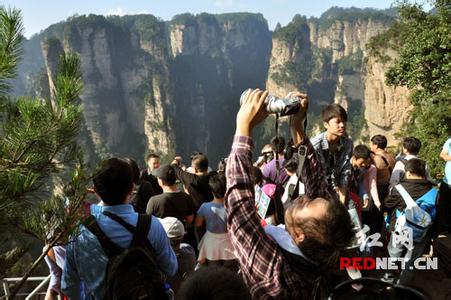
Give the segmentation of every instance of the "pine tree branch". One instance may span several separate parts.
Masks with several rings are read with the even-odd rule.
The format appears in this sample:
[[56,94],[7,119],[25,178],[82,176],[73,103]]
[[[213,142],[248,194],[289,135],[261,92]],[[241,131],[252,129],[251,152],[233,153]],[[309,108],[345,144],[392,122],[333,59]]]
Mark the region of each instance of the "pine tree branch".
[[30,268],[25,274],[22,278],[20,282],[19,282],[15,285],[10,297],[13,299],[23,285],[25,284],[26,280],[27,280],[42,261],[45,257],[50,249],[54,246],[55,246],[61,237],[63,233],[61,231],[58,236],[52,241],[49,244],[45,246],[43,251],[40,256],[36,259]]

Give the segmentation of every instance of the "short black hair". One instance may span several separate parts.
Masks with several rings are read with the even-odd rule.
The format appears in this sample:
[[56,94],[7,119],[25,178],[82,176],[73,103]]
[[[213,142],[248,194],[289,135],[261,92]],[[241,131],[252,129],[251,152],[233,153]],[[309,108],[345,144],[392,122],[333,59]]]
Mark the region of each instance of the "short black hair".
[[281,136],[274,136],[271,141],[272,147],[277,154],[279,154],[283,153],[285,146],[285,139]]
[[405,165],[405,169],[406,173],[408,171],[413,174],[422,177],[426,177],[425,163],[424,161],[420,159],[413,158],[409,160],[408,160]]
[[334,118],[338,118],[342,120],[343,122],[347,122],[347,113],[346,111],[341,105],[337,104],[329,104],[322,110],[321,115],[323,122],[328,122],[332,119]]
[[96,192],[105,203],[109,205],[114,205],[123,204],[127,197],[131,192],[133,188],[133,173],[131,167],[125,160],[116,157],[105,160],[101,164],[100,171],[96,173],[93,179],[94,187]]
[[140,171],[137,163],[135,159],[126,157],[127,158],[123,158],[124,161],[128,163],[131,168],[133,175],[133,182],[134,184],[138,184],[140,179]]
[[194,151],[191,155],[190,158],[191,162],[195,157],[196,156],[204,153],[198,151]]
[[208,170],[208,164],[209,166],[208,159],[205,154],[196,154],[192,159],[192,166],[198,170],[202,172],[204,172]]
[[182,300],[200,299],[205,300],[222,300],[237,299],[250,300],[251,298],[248,288],[241,277],[236,273],[224,267],[215,267],[210,266],[206,267],[202,267],[198,270],[190,274],[190,276],[183,282],[177,295],[177,299]]
[[355,147],[353,151],[353,155],[356,159],[360,159],[361,158],[366,159],[371,158],[371,152],[369,148],[365,145],[361,144],[356,146]]
[[210,176],[208,183],[214,197],[217,198],[222,198],[225,196],[226,190],[226,178],[223,173],[219,173]]
[[160,159],[160,156],[158,154],[151,152],[153,153],[149,153],[146,158],[146,162],[152,158],[156,158]]
[[158,178],[162,181],[163,185],[167,186],[171,186],[175,185],[177,179],[176,176],[175,171],[173,172],[169,172],[166,177],[167,178]]
[[375,135],[371,138],[371,142],[376,145],[380,149],[385,149],[387,146],[387,140],[385,136],[381,135]]
[[403,148],[405,148],[409,153],[413,155],[417,155],[419,152],[421,148],[421,141],[418,139],[414,137],[405,137],[403,141]]
[[298,167],[298,164],[295,160],[291,159],[287,161],[286,162],[284,166],[284,168],[288,171],[292,173],[294,173],[296,172]]

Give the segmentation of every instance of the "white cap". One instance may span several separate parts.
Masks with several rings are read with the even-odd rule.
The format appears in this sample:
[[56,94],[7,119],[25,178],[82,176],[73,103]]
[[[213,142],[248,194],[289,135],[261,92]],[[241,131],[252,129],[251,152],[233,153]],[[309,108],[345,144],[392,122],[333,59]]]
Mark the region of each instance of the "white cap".
[[160,219],[160,221],[167,234],[167,236],[171,239],[175,239],[184,237],[185,231],[183,223],[176,218],[174,217],[165,217],[167,218]]

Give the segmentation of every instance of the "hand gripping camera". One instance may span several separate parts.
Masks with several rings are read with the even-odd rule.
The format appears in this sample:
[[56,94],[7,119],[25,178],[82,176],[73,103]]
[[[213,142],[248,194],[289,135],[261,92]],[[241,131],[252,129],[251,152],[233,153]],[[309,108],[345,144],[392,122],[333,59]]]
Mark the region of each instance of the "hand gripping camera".
[[[270,113],[278,114],[281,116],[285,116],[295,114],[299,111],[300,107],[300,102],[298,97],[277,98],[276,96],[269,94],[265,101],[265,107],[267,112]],[[247,89],[241,94],[240,101],[240,105],[242,104],[248,93],[250,93],[252,89]]]

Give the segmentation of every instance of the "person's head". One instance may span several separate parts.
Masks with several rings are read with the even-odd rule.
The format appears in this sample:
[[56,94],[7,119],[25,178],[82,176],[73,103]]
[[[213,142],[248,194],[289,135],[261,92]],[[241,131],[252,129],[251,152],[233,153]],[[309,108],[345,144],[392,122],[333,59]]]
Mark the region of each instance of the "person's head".
[[269,163],[274,157],[274,150],[272,144],[267,144],[262,148],[261,153],[263,155],[265,164],[266,163]]
[[160,223],[161,223],[169,239],[170,239],[171,245],[174,249],[178,249],[182,241],[185,234],[185,231],[183,223],[176,218],[174,217],[165,217],[167,218],[160,219]]
[[424,161],[419,159],[414,158],[409,160],[408,160],[405,165],[405,170],[406,178],[409,179],[419,178],[423,179],[426,178],[425,162]]
[[278,154],[282,154],[284,150],[285,146],[285,139],[281,136],[274,136],[271,141],[272,149]]
[[348,212],[344,205],[337,200],[327,200],[323,198],[316,198],[312,200],[305,196],[301,196],[295,200],[285,213],[285,220],[286,228],[297,245],[304,254],[309,258],[322,264],[331,265],[335,263],[338,258],[340,251],[349,246],[355,236],[353,226]]
[[221,173],[219,174],[215,174],[211,176],[210,177],[208,183],[214,197],[214,198],[219,199],[224,198],[226,191],[226,177]]
[[263,155],[269,152],[270,153],[274,152],[273,151],[273,147],[272,144],[267,144],[265,145],[264,145],[261,151],[262,156]]
[[156,169],[160,167],[160,158],[157,154],[153,153],[150,153],[147,157],[146,161],[148,168],[149,171],[151,172]]
[[237,273],[223,267],[207,266],[209,267],[202,267],[190,274],[190,275],[182,284],[178,292],[177,299],[184,300],[198,299],[207,300],[222,300],[237,299],[250,300],[251,298],[249,291],[242,278]]
[[374,135],[371,139],[371,146],[370,144],[371,151],[375,151],[379,149],[385,150],[387,146],[387,140],[385,136],[381,135]]
[[404,138],[402,146],[403,148],[403,153],[406,154],[414,155],[418,155],[419,152],[421,147],[421,141],[418,139],[414,137],[407,137],[405,138]]
[[93,176],[94,189],[95,193],[100,197],[105,204],[110,205],[117,205],[126,203],[130,194],[132,193],[133,187],[133,173],[131,167],[125,160],[118,158],[111,158],[102,162],[99,171]]
[[175,185],[176,181],[176,177],[174,168],[170,165],[163,165],[153,171],[152,174],[153,175],[157,178],[158,182],[161,187],[167,186],[168,187]]
[[198,154],[194,156],[192,160],[192,166],[194,169],[195,173],[203,173],[208,172],[208,158],[203,154]]
[[370,165],[372,160],[371,157],[371,153],[368,147],[362,144],[360,144],[355,147],[353,151],[353,158],[352,163],[353,167],[358,168],[366,168]]
[[297,173],[296,172],[298,167],[298,163],[294,160],[293,159],[286,161],[286,162],[284,166],[285,169],[287,174],[290,176],[292,176]]
[[331,104],[322,109],[321,116],[324,126],[329,133],[336,136],[343,136],[346,130],[347,114],[344,108],[338,104]]
[[137,163],[136,160],[126,157],[128,158],[123,158],[124,161],[128,163],[132,170],[133,176],[133,183],[135,184],[139,184],[140,175],[140,171]]

